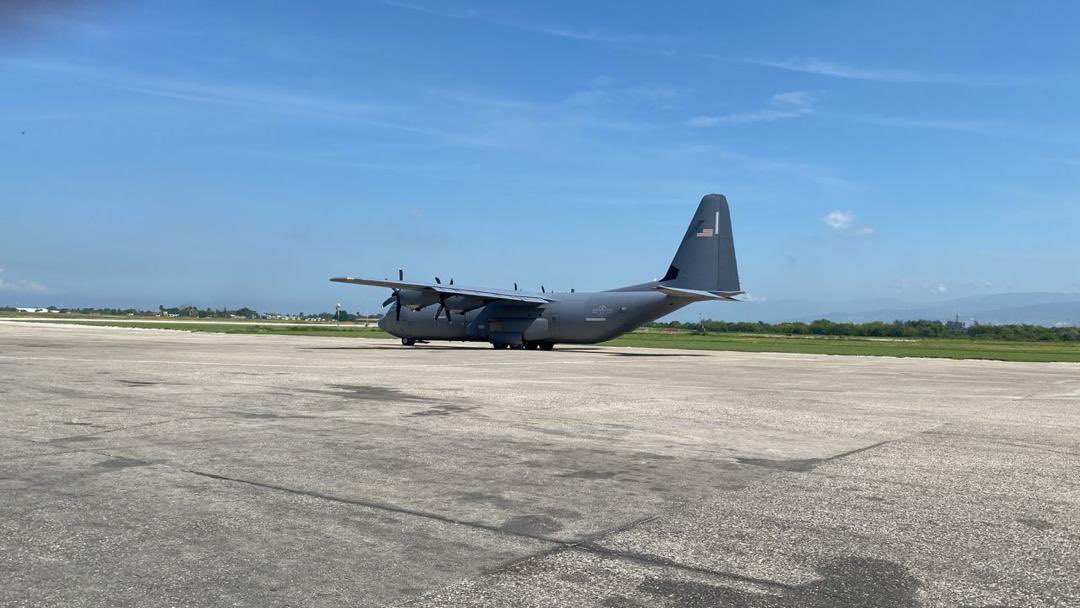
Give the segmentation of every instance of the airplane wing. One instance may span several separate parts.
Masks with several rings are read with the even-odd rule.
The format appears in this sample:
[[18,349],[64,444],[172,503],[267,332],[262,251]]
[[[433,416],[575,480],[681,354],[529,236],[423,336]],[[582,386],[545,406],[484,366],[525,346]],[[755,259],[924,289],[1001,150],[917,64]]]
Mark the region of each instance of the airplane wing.
[[734,296],[745,293],[741,291],[723,292],[712,292],[697,290],[677,288],[660,285],[656,288],[662,292],[672,296],[696,301],[715,300],[724,300],[737,301]]
[[423,291],[432,291],[446,295],[454,295],[471,296],[487,300],[511,302],[526,304],[544,304],[557,301],[557,299],[537,294],[530,294],[507,290],[461,287],[438,284],[418,283],[381,279],[371,279],[351,277],[336,277],[329,280],[335,282],[410,290]]

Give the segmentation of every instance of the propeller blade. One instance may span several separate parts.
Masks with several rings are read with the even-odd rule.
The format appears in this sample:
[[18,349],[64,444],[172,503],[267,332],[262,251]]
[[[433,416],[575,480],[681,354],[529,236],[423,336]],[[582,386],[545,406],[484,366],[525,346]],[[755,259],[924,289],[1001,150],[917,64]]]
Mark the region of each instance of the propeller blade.
[[546,293],[545,287],[542,285],[541,284],[541,289],[542,293]]
[[452,322],[451,317],[451,312],[448,308],[444,308],[448,322]]
[[440,284],[441,286],[441,281],[439,277],[436,276],[435,279],[436,284]]
[[395,306],[395,315],[396,321],[400,322],[401,312],[401,307],[402,309],[401,303],[400,292],[395,292],[396,305]]
[[391,296],[382,302],[382,306],[386,306],[392,302],[396,301],[397,297],[397,292],[395,291]]
[[452,286],[454,285],[454,280],[452,277],[449,282],[449,285]]
[[518,285],[515,281],[514,286],[514,290],[517,291],[518,289]]
[[403,281],[403,269],[399,267],[398,272],[399,281]]

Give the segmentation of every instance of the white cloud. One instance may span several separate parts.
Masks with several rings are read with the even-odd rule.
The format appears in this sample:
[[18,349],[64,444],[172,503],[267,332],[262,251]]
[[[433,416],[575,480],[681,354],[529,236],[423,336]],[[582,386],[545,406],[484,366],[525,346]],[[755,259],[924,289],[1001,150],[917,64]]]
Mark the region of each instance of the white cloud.
[[834,210],[825,215],[821,220],[836,233],[851,236],[870,236],[876,232],[872,227],[858,223],[855,214],[847,211],[838,210]]
[[776,94],[770,98],[765,107],[757,110],[719,115],[704,115],[693,117],[687,121],[687,125],[694,127],[710,127],[772,121],[803,116],[813,112],[813,94],[806,91],[793,91]]
[[854,214],[838,210],[836,210],[827,214],[823,219],[826,224],[832,228],[838,230],[846,230],[854,224],[855,220]]
[[20,280],[6,281],[2,275],[4,270],[0,267],[0,292],[25,293],[38,293],[47,291],[47,287],[40,283],[28,280]]
[[1033,84],[1037,80],[1028,77],[976,76],[907,69],[852,66],[811,57],[775,60],[747,58],[739,59],[731,59],[716,57],[718,59],[791,71],[844,79],[898,83],[920,83],[949,84],[973,86],[1017,86]]

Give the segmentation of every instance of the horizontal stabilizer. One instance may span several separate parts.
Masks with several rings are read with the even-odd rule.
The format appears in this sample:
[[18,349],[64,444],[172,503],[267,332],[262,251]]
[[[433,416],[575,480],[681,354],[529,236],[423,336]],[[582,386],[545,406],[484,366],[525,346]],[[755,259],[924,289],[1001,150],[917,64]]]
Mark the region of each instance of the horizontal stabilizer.
[[679,298],[694,301],[720,300],[737,301],[734,296],[745,293],[741,291],[715,292],[671,287],[660,285],[656,289],[668,295]]

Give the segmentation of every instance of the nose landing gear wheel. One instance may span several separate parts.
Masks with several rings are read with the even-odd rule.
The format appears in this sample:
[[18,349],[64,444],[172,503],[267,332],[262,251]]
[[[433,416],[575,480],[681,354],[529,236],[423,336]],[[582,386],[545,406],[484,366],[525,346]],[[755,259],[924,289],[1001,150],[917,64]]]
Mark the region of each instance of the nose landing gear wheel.
[[404,346],[414,346],[416,342],[414,339],[408,338],[401,338],[401,344]]

